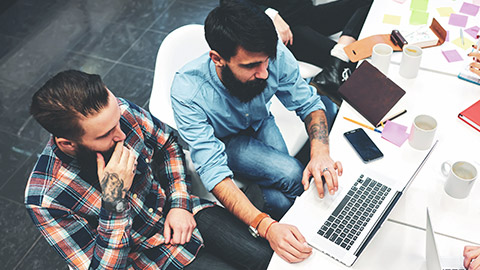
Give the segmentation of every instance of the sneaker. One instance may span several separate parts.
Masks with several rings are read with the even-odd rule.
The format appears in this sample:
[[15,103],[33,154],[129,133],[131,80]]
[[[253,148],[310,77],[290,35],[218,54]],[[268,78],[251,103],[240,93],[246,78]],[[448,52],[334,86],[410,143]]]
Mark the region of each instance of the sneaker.
[[338,90],[341,84],[346,81],[354,70],[357,63],[345,62],[338,58],[331,55],[330,63],[323,68],[323,70],[312,79],[312,83],[318,88],[332,95],[336,95],[341,101],[342,97],[338,94]]

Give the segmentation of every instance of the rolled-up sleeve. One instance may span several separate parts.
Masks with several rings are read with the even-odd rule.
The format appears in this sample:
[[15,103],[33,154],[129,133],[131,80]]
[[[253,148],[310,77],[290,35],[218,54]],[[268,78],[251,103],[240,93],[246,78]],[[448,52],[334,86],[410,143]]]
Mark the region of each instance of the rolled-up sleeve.
[[207,116],[199,105],[190,100],[185,100],[185,98],[175,94],[178,92],[173,89],[180,87],[180,89],[195,89],[194,85],[187,82],[182,76],[177,74],[172,87],[172,103],[175,121],[178,128],[178,131],[183,140],[187,142],[195,168],[207,190],[210,191],[220,182],[227,177],[231,177],[233,174],[229,168],[227,162],[227,157],[224,144],[220,140],[215,137],[213,127],[208,121]]
[[300,74],[297,61],[288,49],[280,42],[278,45],[278,50],[277,59],[271,64],[282,66],[277,68],[278,72],[278,86],[276,94],[275,94],[281,102],[287,109],[292,111],[295,110],[297,115],[303,120],[313,111],[321,110],[325,110],[325,106],[321,100],[314,87],[307,84]]

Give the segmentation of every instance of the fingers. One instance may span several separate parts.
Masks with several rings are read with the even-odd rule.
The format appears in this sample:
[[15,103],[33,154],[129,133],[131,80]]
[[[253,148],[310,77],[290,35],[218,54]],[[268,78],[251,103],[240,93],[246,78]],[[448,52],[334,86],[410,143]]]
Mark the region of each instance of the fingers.
[[338,176],[342,176],[343,172],[343,166],[340,161],[336,161],[334,164],[334,168],[337,170],[338,174]]
[[99,179],[103,178],[104,171],[105,167],[105,161],[102,154],[98,153],[96,153],[97,157],[97,174],[99,178]]
[[295,262],[299,262],[304,260],[310,256],[312,252],[312,248],[307,244],[305,239],[295,226],[289,226],[290,231],[290,235],[287,236],[283,254],[284,259],[288,261],[293,263]]
[[313,173],[314,178],[316,187],[317,187],[317,191],[319,195],[320,198],[324,198],[324,195],[323,182],[321,173],[317,170],[316,169]]
[[164,233],[165,243],[168,244],[170,243],[171,237],[171,228],[169,222],[166,221],[164,225]]
[[476,246],[466,246],[464,249],[464,264],[465,268],[470,269],[476,269],[480,268],[480,258],[478,261],[477,259],[480,255],[480,247]]
[[310,178],[312,175],[308,169],[309,168],[305,168],[303,172],[302,183],[305,191],[306,190],[309,188],[310,181]]

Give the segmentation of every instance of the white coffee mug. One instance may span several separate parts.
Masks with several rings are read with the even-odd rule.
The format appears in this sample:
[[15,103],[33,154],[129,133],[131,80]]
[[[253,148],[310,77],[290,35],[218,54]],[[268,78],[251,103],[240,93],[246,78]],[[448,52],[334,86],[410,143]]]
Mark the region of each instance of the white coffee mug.
[[435,134],[437,127],[437,121],[432,117],[428,115],[419,115],[414,118],[408,140],[410,145],[414,148],[418,150],[425,150],[430,148],[432,144]]
[[372,52],[371,63],[384,74],[387,75],[390,63],[390,61],[393,51],[392,47],[387,44],[383,43],[378,43],[380,44],[377,44],[373,47]]
[[419,69],[422,56],[422,50],[420,47],[413,45],[405,45],[403,48],[403,52],[399,70],[399,73],[402,77],[407,78],[414,78],[417,76]]
[[447,177],[444,188],[446,193],[452,197],[460,199],[466,198],[469,194],[474,184],[474,182],[477,176],[477,169],[471,163],[464,161],[458,161],[452,164],[447,161],[442,163],[441,170],[443,175]]

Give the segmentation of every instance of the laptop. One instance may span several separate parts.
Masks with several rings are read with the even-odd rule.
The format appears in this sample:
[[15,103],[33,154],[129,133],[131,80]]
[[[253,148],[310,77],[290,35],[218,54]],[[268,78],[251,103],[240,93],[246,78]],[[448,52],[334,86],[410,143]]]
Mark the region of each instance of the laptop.
[[[444,258],[440,259],[440,257],[438,253],[438,249],[436,243],[434,232],[428,208],[427,209],[427,213],[426,236],[426,256],[427,270],[465,270],[463,263],[463,257],[461,256],[454,258]],[[463,251],[459,251],[460,254]]]
[[328,211],[324,211],[329,198],[321,200],[317,198],[316,190],[309,190],[296,200],[294,204],[282,221],[290,223],[298,227],[306,239],[309,245],[333,258],[347,266],[352,266],[381,226],[402,195],[410,185],[430,156],[439,141],[436,141],[414,173],[407,182],[397,181],[387,176],[378,173],[372,170],[366,170],[358,176],[355,182],[348,188],[348,192],[337,192],[341,197],[331,199],[333,204],[328,207]]

